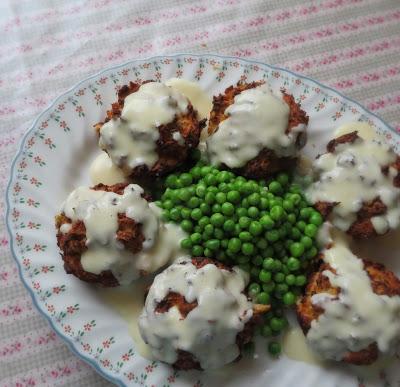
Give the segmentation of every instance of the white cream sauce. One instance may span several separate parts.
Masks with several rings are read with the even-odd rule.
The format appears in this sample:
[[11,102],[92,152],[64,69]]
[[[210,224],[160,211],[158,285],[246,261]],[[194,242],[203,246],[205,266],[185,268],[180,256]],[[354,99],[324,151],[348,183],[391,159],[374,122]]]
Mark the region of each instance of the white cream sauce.
[[150,360],[154,360],[151,354],[150,348],[143,340],[140,334],[138,324],[138,319],[144,305],[145,293],[147,288],[151,283],[149,280],[141,279],[131,285],[123,287],[111,288],[98,288],[97,292],[104,302],[117,312],[123,319],[127,325],[129,333],[135,344],[135,348],[141,356]]
[[158,126],[167,124],[173,121],[174,117],[179,114],[186,113],[188,102],[187,98],[173,88],[169,87],[162,83],[154,82],[150,82],[143,84],[137,92],[130,94],[126,97],[120,118],[112,119],[103,125],[100,132],[99,146],[109,154],[114,164],[122,168],[127,173],[139,165],[145,165],[150,168],[154,165],[158,158],[156,151],[156,143],[159,138]]
[[203,90],[198,83],[192,82],[184,79],[174,78],[166,80],[165,84],[170,87],[174,89],[186,97],[190,101],[194,108],[198,113],[200,119],[208,119],[209,114],[212,109],[212,100]]
[[[214,265],[210,264],[198,269],[192,264],[189,257],[183,257],[156,276],[146,300],[145,307],[139,319],[139,330],[144,340],[151,348],[151,352],[156,359],[172,364],[177,360],[177,348],[191,353],[198,359],[202,368],[207,369],[218,368],[235,360],[239,354],[239,349],[236,343],[236,335],[243,330],[245,324],[253,315],[252,304],[243,293],[249,279],[247,274],[235,267],[232,272],[219,269]],[[175,292],[184,296],[187,302],[197,301],[198,305],[183,319],[178,309],[174,307],[163,313],[155,313],[155,306],[165,298],[169,292]]]
[[268,148],[274,151],[279,156],[296,156],[297,150],[295,145],[298,134],[305,130],[305,125],[300,125],[286,134],[289,117],[289,107],[280,96],[274,95],[267,85],[263,85],[242,92],[234,98],[234,103],[227,108],[224,113],[229,117],[220,123],[217,130],[207,139],[208,152],[211,162],[216,165],[224,164],[231,168],[243,167],[247,162],[256,157],[263,148]]
[[323,365],[320,359],[310,348],[307,344],[306,338],[303,332],[300,327],[296,327],[288,330],[285,334],[283,338],[282,346],[284,354],[288,357],[293,360],[299,361],[313,365],[321,366]]
[[[129,284],[143,273],[152,273],[168,263],[179,251],[179,244],[184,235],[177,226],[169,224],[165,225],[160,222],[158,211],[142,197],[143,190],[139,185],[131,184],[124,189],[123,195],[119,195],[112,192],[96,191],[86,187],[80,187],[71,193],[62,207],[62,212],[74,222],[80,220],[84,222],[86,230],[86,239],[87,250],[82,254],[81,261],[83,269],[94,274],[110,269],[121,285]],[[118,216],[121,213],[134,220],[140,225],[144,238],[142,249],[139,253],[135,254],[125,249],[124,245],[115,238],[118,230]]]
[[94,185],[102,183],[102,184],[111,185],[126,182],[127,180],[122,170],[114,165],[108,154],[105,152],[101,152],[95,159],[92,163],[89,168],[89,174],[91,180]]
[[352,132],[357,131],[360,137],[366,140],[372,140],[377,138],[381,138],[379,134],[375,130],[372,126],[365,122],[358,121],[354,121],[342,125],[336,129],[334,134],[335,138],[339,137]]
[[325,293],[316,294],[312,298],[312,302],[325,310],[320,317],[312,322],[311,327],[307,335],[307,339],[312,349],[326,359],[341,360],[346,353],[359,351],[368,347],[371,343],[376,342],[381,353],[391,353],[400,342],[400,296],[389,297],[384,295],[378,295],[373,292],[368,274],[364,269],[363,261],[355,256],[340,240],[332,248],[324,250],[324,261],[336,270],[336,275],[328,270],[323,272],[333,286],[341,289],[337,298]]
[[387,213],[372,221],[377,233],[384,233],[389,228],[394,229],[399,225],[400,217],[400,189],[393,186],[393,178],[396,172],[390,167],[388,176],[383,175],[381,169],[395,161],[396,156],[392,149],[380,137],[368,141],[361,138],[350,144],[343,144],[337,145],[333,153],[325,153],[315,160],[314,167],[320,178],[310,186],[306,193],[310,202],[315,203],[319,201],[328,202],[338,202],[332,212],[332,223],[341,230],[346,231],[357,218],[357,213],[364,203],[371,201],[379,196],[387,208]]

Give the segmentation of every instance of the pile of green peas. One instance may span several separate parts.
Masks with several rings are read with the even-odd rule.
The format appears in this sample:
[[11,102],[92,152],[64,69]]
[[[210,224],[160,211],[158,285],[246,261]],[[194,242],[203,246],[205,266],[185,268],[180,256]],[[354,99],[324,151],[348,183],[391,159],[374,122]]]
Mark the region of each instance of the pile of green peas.
[[[207,165],[200,161],[187,172],[169,175],[165,181],[165,190],[157,204],[162,210],[164,221],[178,223],[188,235],[181,243],[181,247],[186,250],[193,256],[203,256],[216,259],[229,265],[237,265],[251,275],[248,293],[254,302],[271,305],[271,311],[267,313],[264,324],[259,332],[266,337],[279,335],[287,326],[287,322],[282,311],[282,307],[294,305],[306,282],[306,273],[310,262],[318,253],[316,238],[323,219],[319,212],[309,205],[303,195],[299,186],[292,183],[290,176],[282,172],[270,181],[257,181],[238,176],[231,172]],[[278,343],[270,343],[270,354],[278,355]]]

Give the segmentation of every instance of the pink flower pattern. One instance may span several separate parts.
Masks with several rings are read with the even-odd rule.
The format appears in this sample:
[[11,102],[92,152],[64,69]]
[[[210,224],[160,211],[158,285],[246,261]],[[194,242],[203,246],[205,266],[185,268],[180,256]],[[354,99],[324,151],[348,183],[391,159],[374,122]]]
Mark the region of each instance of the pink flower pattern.
[[[260,41],[221,47],[222,53],[247,57],[263,58],[270,57],[293,70],[311,74],[317,71],[327,75],[328,83],[348,94],[364,89],[371,90],[400,80],[399,64],[380,59],[389,58],[400,49],[400,40],[396,35],[385,38],[374,37],[374,32],[387,27],[394,28],[400,21],[400,11],[394,8],[373,11],[373,3],[367,0],[368,8],[360,0],[322,0],[310,5],[299,2],[292,7],[285,7],[253,15],[239,12],[237,19],[194,28],[189,31],[160,34],[157,40],[138,40],[129,46],[116,42],[115,46],[106,45],[97,52],[79,52],[58,63],[50,52],[62,51],[79,41],[96,41],[117,34],[122,37],[133,36],[141,30],[160,28],[165,24],[177,21],[203,19],[215,12],[238,9],[244,1],[234,0],[203,1],[184,6],[150,10],[146,15],[132,14],[116,23],[86,25],[75,31],[58,31],[52,36],[42,36],[39,44],[33,44],[28,35],[23,33],[28,26],[42,26],[86,16],[98,11],[109,12],[120,3],[129,9],[128,1],[95,0],[86,4],[66,4],[58,9],[26,9],[23,14],[2,19],[3,34],[19,34],[24,40],[6,41],[0,49],[1,57],[6,53],[12,58],[36,57],[42,49],[49,53],[49,62],[30,68],[16,68],[1,75],[0,88],[11,96],[0,108],[0,117],[9,122],[20,115],[26,122],[31,120],[61,91],[45,89],[44,96],[29,96],[29,86],[47,81],[49,85],[78,71],[86,74],[97,71],[107,64],[116,64],[134,57],[148,57],[163,50],[183,51],[187,47],[210,51],[216,39],[241,41],[240,36],[260,32]],[[122,78],[142,81],[150,71],[155,80],[163,79],[163,67],[174,63],[173,58],[159,60],[157,70],[153,62],[148,62],[134,70],[131,65],[115,71],[115,79],[108,73],[92,84],[100,90],[94,92],[86,85],[76,91],[76,105],[61,99],[54,108],[58,111],[59,121],[44,115],[25,143],[25,156],[19,158],[15,167],[26,180],[19,180],[11,186],[14,204],[9,215],[13,225],[21,227],[15,235],[14,246],[24,251],[20,261],[24,275],[29,278],[38,298],[43,297],[48,313],[68,338],[77,338],[79,347],[91,358],[99,351],[99,362],[112,373],[119,368],[109,353],[118,345],[106,337],[98,339],[99,348],[89,344],[89,335],[96,333],[95,325],[88,321],[77,327],[73,322],[73,317],[79,313],[77,307],[68,304],[61,307],[58,303],[63,296],[62,284],[45,285],[43,279],[50,278],[53,268],[49,265],[37,265],[37,259],[47,249],[42,241],[33,241],[25,236],[39,229],[41,221],[25,217],[26,211],[41,211],[43,204],[39,193],[43,170],[54,160],[41,150],[44,145],[49,151],[63,146],[51,130],[55,125],[64,137],[68,126],[68,112],[73,112],[76,119],[80,119],[86,113],[81,98],[89,98],[96,104],[105,101],[103,87],[119,90]],[[75,383],[90,372],[89,368],[78,359],[71,356],[71,360],[52,363],[9,380],[7,385],[19,387]],[[196,78],[200,80],[210,75],[218,82],[226,83],[231,67],[238,70],[242,82],[263,77],[263,66],[253,65],[250,71],[251,78],[236,59],[225,68],[218,58],[200,64],[198,58],[189,56],[181,62],[193,66]],[[9,359],[23,353],[29,345],[40,353],[59,340],[51,330],[49,334],[42,332],[33,338],[16,338],[6,343],[0,342],[0,358]],[[118,355],[121,362],[121,374],[124,379],[148,387],[154,385],[151,374],[156,374],[157,364],[148,364],[137,372],[126,371],[134,356],[125,350]],[[394,91],[380,94],[364,93],[373,97],[365,101],[367,107],[378,114],[386,115],[400,106],[400,94]],[[352,105],[341,111],[342,102],[337,98],[324,100],[324,88],[314,87],[311,93],[320,95],[315,100],[315,111],[327,111],[333,102],[338,105],[333,118],[339,121],[352,115],[360,116],[360,110]],[[28,319],[33,313],[31,302],[18,301],[0,306],[0,319]],[[0,132],[0,154],[10,154],[6,164],[1,159],[0,164],[8,171],[11,155],[16,148],[20,134]],[[316,26],[309,21],[353,8],[360,10],[350,19],[346,18]],[[329,76],[330,69],[365,62],[374,63],[363,71],[340,74],[336,80]],[[8,286],[18,280],[17,266],[0,267],[0,286]],[[342,46],[329,51],[329,42],[344,40],[354,33],[373,37],[350,46]],[[294,33],[270,34],[265,32],[294,22],[305,26]],[[300,78],[285,87],[299,87],[297,98],[306,104],[309,97]],[[0,226],[0,251],[7,252],[10,245],[5,231]],[[292,58],[286,53],[306,47],[314,54]],[[165,375],[164,385],[171,385],[180,379],[180,374]],[[274,71],[266,77],[285,81],[283,73]],[[380,373],[382,384],[391,381],[388,373]],[[19,97],[10,92],[13,88],[28,91]],[[177,68],[174,76],[181,77],[185,74],[182,68]],[[6,185],[6,176],[0,176],[0,189]],[[23,195],[28,185],[36,194]],[[393,126],[400,134],[400,124],[392,119]],[[357,380],[359,387],[368,385],[362,380]],[[192,385],[199,387],[207,384],[197,381]],[[395,140],[395,135],[387,133],[388,140]],[[4,215],[4,208],[0,206],[0,214]],[[141,372],[149,379],[141,379]],[[311,49],[319,46],[321,51]],[[14,130],[11,125],[6,130]]]

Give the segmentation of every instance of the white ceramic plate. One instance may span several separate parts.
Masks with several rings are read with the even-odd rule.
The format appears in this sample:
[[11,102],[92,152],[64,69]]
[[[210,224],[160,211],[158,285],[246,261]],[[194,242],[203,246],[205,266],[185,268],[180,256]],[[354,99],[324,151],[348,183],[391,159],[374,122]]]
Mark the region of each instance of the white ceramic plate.
[[[101,300],[94,288],[65,273],[55,240],[54,216],[68,193],[80,184],[89,184],[88,166],[98,151],[92,125],[104,118],[106,110],[115,99],[118,87],[131,81],[140,81],[150,79],[162,81],[174,77],[196,81],[211,96],[238,82],[265,79],[274,89],[285,88],[300,102],[310,117],[308,142],[305,153],[311,157],[322,151],[335,128],[344,123],[356,120],[366,121],[376,128],[399,151],[399,136],[383,121],[354,102],[315,81],[288,71],[261,63],[212,55],[199,56],[182,54],[129,62],[106,70],[82,81],[54,101],[51,106],[38,117],[23,139],[18,153],[13,163],[7,195],[7,219],[12,251],[19,268],[21,277],[39,311],[46,317],[54,329],[70,346],[72,350],[105,377],[119,385],[164,386],[272,386],[276,387],[303,386],[399,386],[400,372],[395,366],[387,366],[370,378],[366,372],[345,366],[332,366],[325,369],[294,361],[283,356],[277,361],[267,357],[264,342],[260,342],[257,349],[258,359],[247,358],[224,369],[208,373],[200,372],[177,372],[163,364],[148,361],[137,354],[125,322]],[[385,243],[380,255],[386,257],[395,256],[396,244]],[[389,267],[400,273],[400,266],[394,268],[394,262],[387,259]],[[372,251],[365,245],[364,251]]]

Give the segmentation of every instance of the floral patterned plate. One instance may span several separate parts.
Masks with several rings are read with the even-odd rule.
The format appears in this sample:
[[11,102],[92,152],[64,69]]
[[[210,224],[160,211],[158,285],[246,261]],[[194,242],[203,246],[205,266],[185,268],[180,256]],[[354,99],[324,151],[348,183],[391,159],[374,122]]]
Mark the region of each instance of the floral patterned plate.
[[[320,152],[336,127],[349,121],[359,120],[368,122],[384,135],[396,150],[400,151],[398,135],[378,117],[333,90],[305,77],[266,64],[234,58],[206,55],[201,56],[181,54],[133,61],[103,71],[82,81],[54,101],[51,106],[38,117],[23,139],[19,151],[14,160],[7,195],[7,221],[13,255],[18,265],[21,277],[39,311],[45,316],[59,336],[69,344],[72,350],[106,378],[119,385],[164,386],[263,386],[267,384],[273,386],[389,386],[399,385],[400,375],[393,366],[386,364],[385,369],[362,371],[339,365],[322,368],[292,360],[284,356],[277,360],[270,359],[266,354],[265,343],[259,342],[255,358],[246,358],[221,370],[210,372],[177,372],[165,365],[142,358],[136,351],[124,320],[102,301],[94,288],[65,273],[57,248],[53,218],[69,191],[81,184],[89,184],[88,167],[98,151],[92,125],[104,118],[106,110],[115,99],[118,88],[129,81],[140,81],[150,79],[162,81],[174,77],[196,81],[211,96],[240,81],[266,80],[275,89],[284,88],[293,94],[310,116],[309,140],[304,152],[312,157]],[[388,257],[395,255],[396,246],[387,241],[377,255]],[[393,267],[393,261],[390,267],[400,273],[400,267]]]

